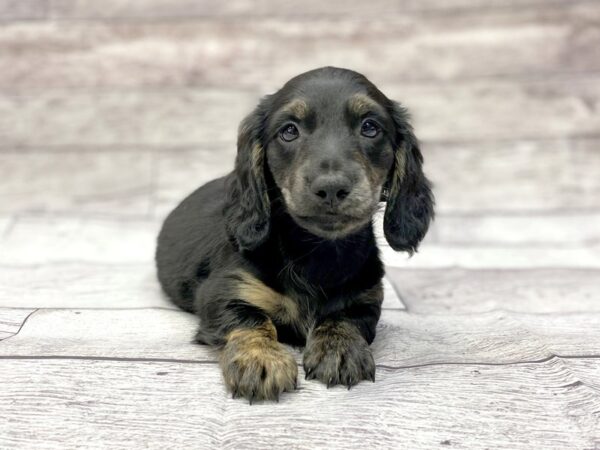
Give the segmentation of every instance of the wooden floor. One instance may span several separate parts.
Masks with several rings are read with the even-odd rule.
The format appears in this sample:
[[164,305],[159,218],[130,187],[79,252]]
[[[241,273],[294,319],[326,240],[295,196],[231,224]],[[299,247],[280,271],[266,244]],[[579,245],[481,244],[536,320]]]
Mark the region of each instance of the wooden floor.
[[[600,2],[592,0],[440,0],[303,2],[174,0],[0,0],[0,448],[209,448],[594,449],[600,448]],[[282,396],[281,403],[252,404],[229,398],[223,387],[214,351],[191,343],[197,320],[169,305],[159,290],[152,262],[157,231],[164,216],[189,190],[232,169],[237,124],[258,100],[298,73],[325,64],[357,69],[411,109],[437,199],[438,218],[419,253],[410,259],[381,243],[388,270],[385,308],[374,345],[378,381],[361,384],[349,391],[302,379],[297,393]]]

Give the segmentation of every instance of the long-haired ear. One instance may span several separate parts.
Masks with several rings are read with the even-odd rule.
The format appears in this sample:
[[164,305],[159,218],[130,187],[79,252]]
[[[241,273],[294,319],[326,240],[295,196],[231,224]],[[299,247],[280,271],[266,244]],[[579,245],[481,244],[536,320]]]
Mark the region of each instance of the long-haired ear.
[[234,172],[228,177],[226,189],[226,199],[224,209],[225,224],[226,230],[231,239],[235,242],[240,250],[254,250],[265,241],[269,234],[270,228],[270,204],[265,176],[265,150],[262,143],[263,130],[267,113],[267,97],[261,101],[254,111],[241,122],[238,133],[237,154]]
[[430,222],[434,216],[434,200],[430,183],[423,173],[422,167],[423,159],[417,139],[408,120],[408,112],[396,102],[392,102],[390,111],[396,127],[396,140],[394,164],[391,170],[384,189],[387,199],[387,204],[384,216],[384,232],[386,239],[392,248],[397,251],[406,251],[412,255],[427,232]]

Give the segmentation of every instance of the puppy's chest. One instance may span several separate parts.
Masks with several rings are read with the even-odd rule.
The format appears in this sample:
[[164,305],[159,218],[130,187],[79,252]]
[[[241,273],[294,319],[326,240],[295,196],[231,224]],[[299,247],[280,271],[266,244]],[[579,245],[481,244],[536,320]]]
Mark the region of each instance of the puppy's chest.
[[288,284],[286,287],[278,286],[281,292],[277,307],[273,309],[270,316],[277,328],[279,340],[294,345],[304,345],[307,335],[321,317],[332,310],[343,309],[344,299],[324,288],[317,286],[302,284],[300,287]]
[[279,340],[296,345],[303,345],[309,332],[319,317],[333,309],[343,308],[343,298],[324,287],[309,282],[303,277],[290,271],[274,278],[254,275],[248,272],[240,272],[238,276],[238,293],[239,297],[259,308],[267,314],[277,328]]

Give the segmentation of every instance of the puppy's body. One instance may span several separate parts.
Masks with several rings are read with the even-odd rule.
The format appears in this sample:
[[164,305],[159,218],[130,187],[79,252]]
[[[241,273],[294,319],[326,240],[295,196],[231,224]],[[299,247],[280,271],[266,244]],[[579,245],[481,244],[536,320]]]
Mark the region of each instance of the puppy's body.
[[[380,286],[383,271],[371,224],[346,238],[333,241],[319,239],[298,226],[283,210],[272,216],[272,230],[266,242],[254,251],[247,251],[242,255],[226,234],[223,213],[226,181],[231,174],[206,184],[191,194],[169,215],[160,234],[157,260],[159,279],[166,293],[181,308],[199,315],[201,322],[198,340],[206,344],[219,345],[224,343],[224,330],[240,323],[240,317],[227,321],[226,309],[233,302],[246,302],[265,311],[276,327],[280,341],[296,345],[305,345],[307,332],[321,317],[335,311],[347,311],[352,301],[366,290],[373,289],[374,319],[378,319],[381,291],[373,288]],[[246,317],[250,325],[263,321],[264,317],[251,314]],[[368,343],[374,338],[374,324],[368,331]],[[206,282],[211,274],[218,277],[218,282]]]
[[219,346],[225,383],[233,393],[251,399],[276,399],[282,391],[295,389],[297,370],[294,360],[278,341],[304,346],[304,367],[308,378],[317,378],[326,383],[351,386],[364,379],[374,379],[375,366],[368,345],[373,341],[383,298],[381,282],[384,273],[374,238],[371,219],[381,197],[387,200],[384,228],[388,243],[397,250],[414,251],[428,228],[433,202],[429,185],[421,170],[422,157],[403,108],[385,97],[361,75],[341,69],[327,68],[306,73],[290,81],[281,91],[265,99],[241,125],[235,172],[206,184],[187,197],[168,217],[159,236],[156,260],[161,284],[174,303],[200,317],[197,342]]

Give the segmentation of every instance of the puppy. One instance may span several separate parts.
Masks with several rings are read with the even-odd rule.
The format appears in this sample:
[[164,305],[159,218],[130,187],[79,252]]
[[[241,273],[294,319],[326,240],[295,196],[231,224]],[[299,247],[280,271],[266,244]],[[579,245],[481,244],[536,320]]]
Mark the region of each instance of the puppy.
[[304,347],[303,363],[307,379],[318,379],[329,386],[339,384],[351,387],[362,380],[375,380],[375,366],[369,346],[374,339],[383,297],[381,280],[384,273],[373,232],[372,219],[380,201],[387,201],[384,217],[384,234],[392,249],[413,253],[424,236],[433,216],[433,198],[429,183],[422,171],[422,156],[405,109],[389,99],[360,73],[328,66],[292,78],[276,93],[266,97],[240,125],[235,168],[229,175],[209,182],[192,193],[167,217],[159,236],[156,257],[159,280],[165,292],[176,305],[199,316],[200,324],[196,341],[220,348],[220,364],[226,385],[233,395],[251,400],[278,400],[281,393],[297,387],[297,363],[281,342]]

